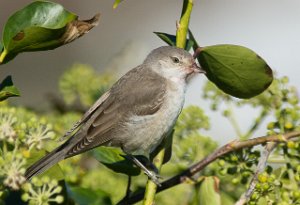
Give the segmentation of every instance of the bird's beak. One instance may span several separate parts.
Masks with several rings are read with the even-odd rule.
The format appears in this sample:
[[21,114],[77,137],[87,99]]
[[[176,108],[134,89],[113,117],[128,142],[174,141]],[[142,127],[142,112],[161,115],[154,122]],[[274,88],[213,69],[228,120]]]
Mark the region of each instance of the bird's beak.
[[206,74],[205,70],[204,70],[195,63],[197,62],[194,62],[190,68],[190,71],[191,69],[193,73],[201,73]]

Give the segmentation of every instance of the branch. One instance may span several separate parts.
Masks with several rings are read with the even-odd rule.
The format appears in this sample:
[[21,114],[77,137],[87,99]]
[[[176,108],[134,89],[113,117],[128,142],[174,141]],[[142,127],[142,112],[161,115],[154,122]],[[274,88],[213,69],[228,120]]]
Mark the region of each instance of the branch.
[[270,154],[274,149],[278,143],[274,142],[271,142],[266,145],[261,156],[255,173],[251,181],[248,189],[240,198],[235,204],[236,205],[242,205],[246,203],[248,201],[252,194],[254,190],[258,180],[258,175],[264,171],[267,164],[267,159],[268,159]]
[[[300,131],[295,131],[287,133],[276,135],[264,136],[243,141],[239,140],[235,140],[221,147],[205,158],[189,168],[181,173],[163,182],[161,187],[158,187],[157,192],[158,193],[172,187],[184,182],[188,178],[194,175],[203,169],[208,165],[220,157],[231,152],[239,150],[243,148],[251,147],[269,142],[285,142],[290,139],[300,136]],[[126,200],[122,200],[118,203],[119,205],[124,204],[133,204],[141,200],[142,200],[145,190],[142,191],[132,196]]]

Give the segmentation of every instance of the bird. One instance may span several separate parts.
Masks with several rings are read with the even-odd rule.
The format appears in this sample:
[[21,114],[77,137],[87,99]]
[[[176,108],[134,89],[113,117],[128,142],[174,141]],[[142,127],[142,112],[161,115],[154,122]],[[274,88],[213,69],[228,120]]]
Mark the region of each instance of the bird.
[[172,46],[162,46],[151,51],[141,65],[134,68],[129,71],[123,76],[106,92],[92,105],[82,117],[62,138],[68,138],[63,144],[47,154],[28,168],[25,173],[25,178],[29,180],[34,176],[39,174],[45,171],[60,161],[85,152],[99,146],[106,146],[119,147],[136,165],[140,167],[151,180],[158,184],[158,177],[149,170],[134,156],[137,155],[142,155],[149,158],[150,153],[154,151],[160,144],[165,137],[171,132],[180,113],[183,107],[185,99],[185,94],[189,77],[196,73],[206,73],[195,61],[194,57],[187,50]]

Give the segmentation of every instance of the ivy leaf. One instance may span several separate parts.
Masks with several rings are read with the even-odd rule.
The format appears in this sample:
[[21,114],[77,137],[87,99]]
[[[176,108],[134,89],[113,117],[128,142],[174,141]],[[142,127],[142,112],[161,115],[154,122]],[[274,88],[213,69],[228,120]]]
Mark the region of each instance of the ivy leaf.
[[115,1],[113,5],[113,9],[116,9],[118,6],[123,0],[115,0]]
[[219,179],[216,177],[212,176],[210,177],[206,177],[204,178],[202,183],[201,184],[199,192],[199,201],[201,205],[221,205],[221,198],[219,190]]
[[8,76],[1,82],[0,87],[0,101],[2,101],[10,97],[20,96],[20,92],[19,91],[13,84],[11,76]]
[[101,190],[97,190],[97,191],[86,188],[84,188],[76,186],[71,186],[67,184],[67,187],[69,195],[76,203],[76,204],[85,205],[96,205],[100,204],[111,205],[112,203],[109,194]]
[[35,51],[39,51],[53,49],[73,41],[86,33],[95,26],[96,26],[99,20],[99,14],[95,15],[92,19],[83,21],[77,20],[78,17],[74,14],[66,10],[60,5],[56,3],[44,1],[35,1],[12,15],[5,24],[3,32],[2,42],[4,49],[0,56],[0,64],[5,63],[14,58],[18,54],[22,52]]
[[[166,43],[171,46],[176,46],[176,36],[174,35],[169,34],[161,32],[154,32],[154,34],[155,34],[162,40]],[[189,51],[193,46],[194,45],[194,41],[192,39],[188,39],[185,41],[187,41],[186,45],[185,50]]]
[[121,155],[125,155],[124,154],[119,148],[110,147],[106,147],[102,146],[95,149],[91,151],[96,159],[110,169],[118,173],[121,173],[132,176],[136,176],[140,174],[140,169],[134,166],[134,165],[130,160],[126,159]]
[[273,73],[271,69],[264,60],[253,51],[246,47],[235,45],[226,44],[222,45],[216,45],[199,48],[196,51],[198,60],[202,68],[206,71],[206,75],[210,81],[211,81],[220,89],[226,93],[235,97],[242,98],[251,98],[261,93],[269,87],[273,80]]

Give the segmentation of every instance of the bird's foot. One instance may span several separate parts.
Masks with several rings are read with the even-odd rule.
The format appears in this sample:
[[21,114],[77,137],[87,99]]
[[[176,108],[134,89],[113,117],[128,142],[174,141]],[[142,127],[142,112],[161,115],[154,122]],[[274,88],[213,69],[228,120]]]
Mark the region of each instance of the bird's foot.
[[161,186],[160,179],[162,179],[162,177],[158,174],[153,171],[146,169],[148,170],[144,170],[144,172],[149,178],[152,182],[154,182],[157,186]]
[[146,163],[145,162],[145,159],[139,157],[139,159],[132,155],[129,155],[129,154],[125,156],[121,155],[124,157],[133,161],[135,165],[139,167],[140,169],[144,171],[144,172],[157,186],[161,186],[159,179],[163,179],[162,178],[158,173],[158,169],[148,160],[147,159]]

